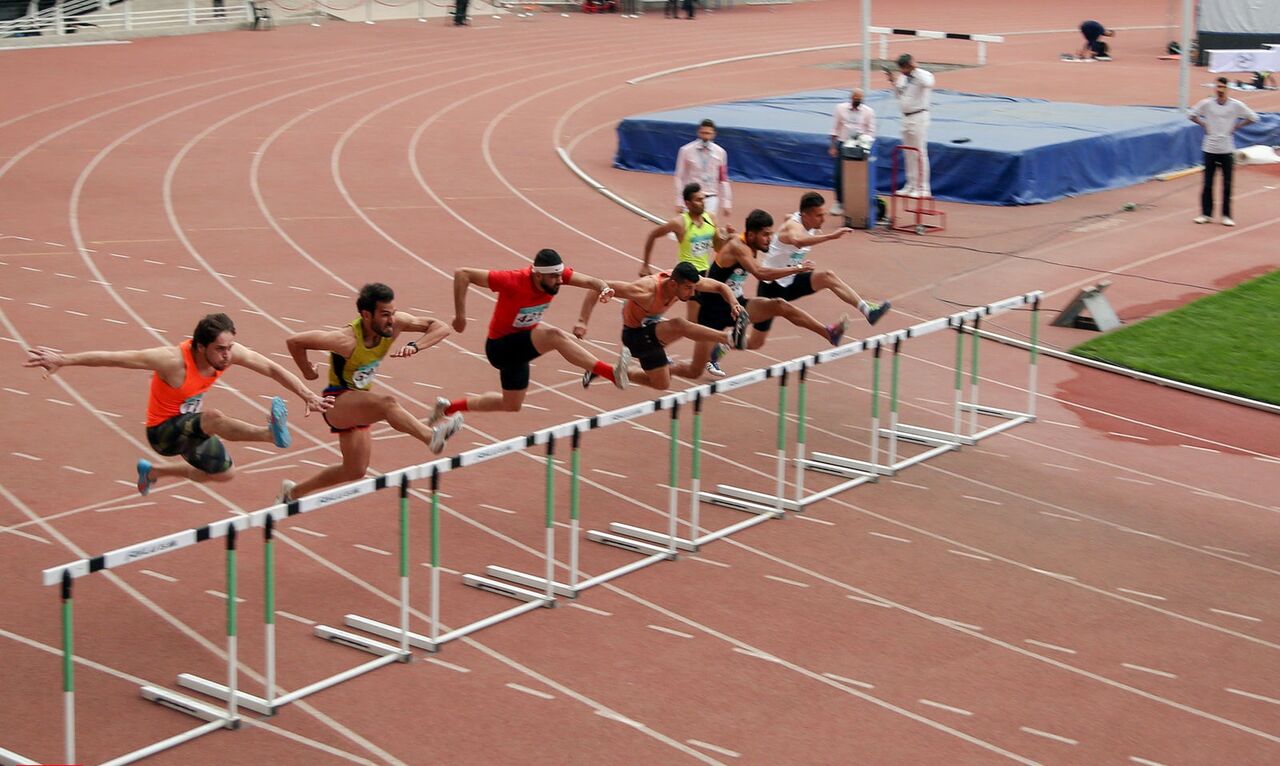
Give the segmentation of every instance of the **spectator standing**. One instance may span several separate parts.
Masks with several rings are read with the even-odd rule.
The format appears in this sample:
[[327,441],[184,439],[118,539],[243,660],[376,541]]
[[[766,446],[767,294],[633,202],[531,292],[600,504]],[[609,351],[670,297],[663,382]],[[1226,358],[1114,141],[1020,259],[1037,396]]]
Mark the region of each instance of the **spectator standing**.
[[843,179],[840,147],[845,141],[862,136],[875,137],[876,121],[874,110],[863,102],[864,94],[861,88],[854,88],[849,101],[837,104],[834,113],[834,122],[830,136],[832,142],[828,152],[834,159],[833,185],[837,203],[830,212],[837,216],[843,215]]
[[931,197],[930,169],[927,151],[930,101],[935,82],[933,74],[917,66],[912,56],[904,52],[896,61],[898,69],[897,75],[886,69],[886,75],[898,100],[903,115],[901,145],[918,149],[918,158],[910,156],[912,152],[903,152],[906,168],[906,185],[895,193],[915,197]]
[[714,141],[716,134],[715,122],[705,118],[700,124],[697,132],[698,138],[680,148],[677,155],[674,175],[677,213],[686,211],[683,195],[686,186],[691,183],[698,183],[705,196],[705,210],[713,214],[721,222],[727,222],[731,214],[732,198],[727,169],[728,165],[727,152]]
[[1202,144],[1204,169],[1201,202],[1201,215],[1194,219],[1195,224],[1211,223],[1213,212],[1213,185],[1216,168],[1221,167],[1223,180],[1222,187],[1222,225],[1227,226],[1236,226],[1231,214],[1231,200],[1235,145],[1233,135],[1240,127],[1258,121],[1258,115],[1241,101],[1227,96],[1228,82],[1227,77],[1219,77],[1215,84],[1215,96],[1201,100],[1193,108],[1189,118],[1206,132]]

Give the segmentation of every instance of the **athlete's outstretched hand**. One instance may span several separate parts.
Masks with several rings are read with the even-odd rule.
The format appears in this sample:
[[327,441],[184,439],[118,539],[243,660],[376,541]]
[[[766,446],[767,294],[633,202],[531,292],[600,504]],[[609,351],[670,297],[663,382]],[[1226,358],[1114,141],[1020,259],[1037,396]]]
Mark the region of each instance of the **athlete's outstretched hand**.
[[304,417],[308,416],[311,412],[323,412],[327,411],[333,407],[335,400],[333,396],[322,396],[311,394],[305,398],[306,408]]
[[574,336],[579,339],[584,339],[586,336],[588,331],[585,323],[580,322],[574,325],[572,332]]
[[27,350],[28,360],[22,365],[27,368],[39,367],[45,370],[46,375],[56,374],[57,370],[66,363],[61,354],[48,347],[37,347]]
[[615,291],[612,287],[608,287],[601,292],[598,299],[600,303],[607,303],[611,301],[615,295]]

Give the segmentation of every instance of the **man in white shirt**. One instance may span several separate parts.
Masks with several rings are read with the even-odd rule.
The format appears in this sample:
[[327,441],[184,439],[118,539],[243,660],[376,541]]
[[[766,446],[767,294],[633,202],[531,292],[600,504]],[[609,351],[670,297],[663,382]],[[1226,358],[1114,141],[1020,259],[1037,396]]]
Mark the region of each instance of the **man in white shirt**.
[[675,207],[677,213],[684,212],[683,190],[690,183],[699,184],[705,195],[704,208],[723,223],[731,216],[732,197],[728,174],[727,152],[714,141],[716,130],[714,122],[705,118],[698,127],[698,139],[681,147],[677,155],[674,175],[676,199]]
[[831,143],[828,154],[835,159],[833,186],[837,202],[830,212],[837,216],[843,215],[843,189],[840,147],[845,141],[863,135],[875,138],[876,122],[874,109],[863,103],[864,94],[862,89],[856,88],[851,93],[850,101],[837,104],[834,113],[834,122],[830,136]]
[[1211,223],[1213,210],[1213,184],[1216,168],[1221,166],[1223,179],[1222,223],[1226,226],[1236,225],[1231,216],[1232,180],[1235,148],[1233,135],[1240,127],[1258,121],[1258,115],[1241,101],[1227,96],[1228,82],[1227,77],[1219,77],[1215,85],[1216,97],[1203,99],[1193,107],[1189,119],[1204,129],[1205,135],[1202,143],[1204,174],[1201,201],[1201,215],[1194,219],[1195,224]]
[[898,72],[896,76],[886,68],[886,75],[898,100],[903,114],[901,146],[916,148],[919,152],[902,152],[906,169],[906,185],[896,193],[914,197],[931,197],[929,162],[927,151],[927,131],[929,124],[930,97],[935,83],[933,74],[917,66],[912,56],[904,53],[897,60]]

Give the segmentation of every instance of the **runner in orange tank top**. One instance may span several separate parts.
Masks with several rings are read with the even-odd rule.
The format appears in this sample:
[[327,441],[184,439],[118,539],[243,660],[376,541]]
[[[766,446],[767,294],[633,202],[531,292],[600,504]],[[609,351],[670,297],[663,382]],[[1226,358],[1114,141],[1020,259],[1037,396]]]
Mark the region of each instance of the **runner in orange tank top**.
[[43,346],[29,349],[25,367],[41,367],[51,375],[66,366],[112,367],[153,371],[146,420],[148,442],[157,453],[166,456],[181,456],[183,461],[152,461],[141,458],[137,464],[137,488],[144,496],[160,477],[175,476],[198,482],[228,480],[236,473],[222,440],[271,442],[282,448],[290,444],[285,403],[279,396],[273,400],[267,425],[256,426],[203,406],[203,396],[231,365],[240,365],[280,383],[303,398],[307,412],[325,410],[332,406],[332,398],[323,398],[308,391],[302,381],[275,362],[236,342],[234,324],[226,314],[209,314],[199,321],[191,338],[178,345],[131,351],[97,351],[63,354]]
[[[738,348],[745,347],[747,315],[738,304],[728,286],[721,282],[701,276],[691,263],[681,262],[670,272],[644,277],[634,282],[606,282],[617,296],[626,299],[622,312],[623,321],[622,342],[641,366],[643,372],[630,375],[632,381],[661,390],[669,388],[671,374],[696,380],[704,372],[705,362],[696,368],[689,362],[674,364],[667,357],[666,346],[684,337],[697,342],[728,343]],[[665,319],[664,315],[675,303],[688,301],[696,293],[716,293],[725,299],[735,323],[731,329],[716,330],[679,318]],[[579,338],[586,337],[586,325],[598,296],[594,291],[584,301],[580,322],[573,331]]]

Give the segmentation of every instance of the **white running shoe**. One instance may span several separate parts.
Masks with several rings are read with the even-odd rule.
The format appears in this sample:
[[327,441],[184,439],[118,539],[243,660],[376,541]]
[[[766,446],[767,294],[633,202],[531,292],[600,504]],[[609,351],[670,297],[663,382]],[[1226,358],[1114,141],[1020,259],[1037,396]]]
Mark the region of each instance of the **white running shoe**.
[[446,411],[451,401],[444,397],[437,397],[432,413],[428,420],[428,425],[433,427],[446,415]]
[[720,368],[716,361],[708,361],[705,368],[707,374],[713,377],[720,378],[726,377],[727,373]]
[[829,211],[830,214],[836,216],[840,216],[844,214],[844,210],[842,206],[839,202],[835,202],[832,206]]
[[623,390],[627,389],[629,382],[629,376],[628,369],[633,356],[625,345],[621,347],[618,359],[613,368],[614,376],[614,383],[616,387]]
[[286,504],[293,501],[293,492],[296,486],[296,482],[285,478],[282,482],[280,491],[276,497],[275,502],[278,504]]
[[1212,219],[1209,216],[1201,215],[1193,219],[1193,222],[1197,224],[1203,224],[1210,223]]
[[432,453],[437,455],[443,452],[447,440],[459,431],[463,424],[463,415],[455,414],[445,419],[433,429],[433,434],[429,447]]
[[1224,217],[1222,220],[1222,225],[1229,227],[1233,227],[1236,225],[1233,219],[1229,217]]

